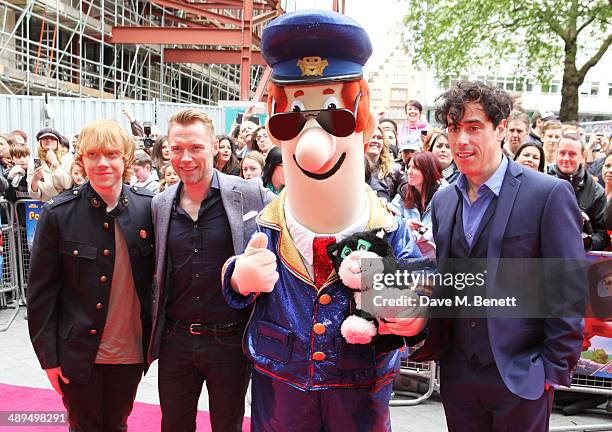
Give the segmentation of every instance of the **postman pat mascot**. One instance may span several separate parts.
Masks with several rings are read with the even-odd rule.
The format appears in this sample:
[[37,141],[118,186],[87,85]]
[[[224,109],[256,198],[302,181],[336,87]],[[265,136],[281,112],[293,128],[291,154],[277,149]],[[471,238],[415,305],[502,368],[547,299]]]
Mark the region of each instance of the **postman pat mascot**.
[[[274,143],[281,148],[286,187],[257,217],[258,231],[250,240],[244,253],[227,261],[223,271],[223,291],[230,305],[239,309],[256,302],[243,341],[245,351],[254,363],[252,390],[252,430],[258,432],[302,432],[391,431],[388,403],[393,377],[399,372],[399,353],[397,349],[377,350],[375,336],[370,343],[348,343],[341,334],[341,325],[350,312],[353,294],[339,279],[327,254],[328,246],[358,232],[383,228],[398,260],[420,255],[404,221],[388,212],[364,180],[364,148],[377,125],[376,116],[370,111],[368,87],[361,70],[372,52],[370,40],[362,27],[349,18],[337,13],[311,10],[285,14],[272,21],[262,34],[262,54],[273,70],[269,89],[267,130]],[[379,322],[378,333],[412,336],[420,332],[427,321],[422,316]]]

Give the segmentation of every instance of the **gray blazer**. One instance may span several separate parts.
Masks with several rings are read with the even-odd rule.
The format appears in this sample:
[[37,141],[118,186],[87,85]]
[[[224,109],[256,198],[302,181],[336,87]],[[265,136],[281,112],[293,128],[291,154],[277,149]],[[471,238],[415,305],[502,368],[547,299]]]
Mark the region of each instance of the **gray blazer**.
[[[236,176],[226,175],[215,170],[218,180],[222,201],[231,229],[234,253],[239,254],[243,252],[249,239],[256,229],[256,214],[277,196],[264,187],[260,179],[246,180]],[[175,184],[153,198],[152,204],[152,215],[155,233],[156,253],[156,270],[154,282],[152,316],[153,324],[147,359],[149,364],[158,358],[162,331],[165,323],[165,303],[167,298],[166,277],[168,270],[167,240],[173,202],[177,196],[178,184]]]

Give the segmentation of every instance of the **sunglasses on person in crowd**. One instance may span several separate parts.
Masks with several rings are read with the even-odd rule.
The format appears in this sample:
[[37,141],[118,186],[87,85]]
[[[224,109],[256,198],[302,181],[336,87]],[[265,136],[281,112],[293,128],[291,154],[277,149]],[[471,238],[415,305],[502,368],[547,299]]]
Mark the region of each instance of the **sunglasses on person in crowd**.
[[[359,92],[356,99],[353,112],[345,108],[313,110],[295,111],[273,114],[270,118],[268,125],[270,133],[277,139],[283,141],[287,141],[296,137],[302,130],[308,119],[314,118],[324,130],[337,137],[346,137],[352,134],[355,130],[358,105],[361,97],[361,92]],[[272,112],[274,113],[275,107],[275,102],[273,98],[272,105]]]

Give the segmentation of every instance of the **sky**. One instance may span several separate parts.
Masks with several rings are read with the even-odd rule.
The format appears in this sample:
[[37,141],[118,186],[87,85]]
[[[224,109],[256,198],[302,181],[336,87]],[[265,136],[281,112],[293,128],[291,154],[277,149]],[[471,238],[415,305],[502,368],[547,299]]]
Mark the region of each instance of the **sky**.
[[[404,15],[405,3],[399,0],[345,0],[345,14],[356,21],[364,27],[370,38],[373,46],[373,52],[372,56],[366,65],[366,71],[370,72],[376,70],[378,66],[382,64],[393,48],[399,45],[399,34],[398,29]],[[332,10],[333,0],[284,0],[285,11],[289,12],[304,9],[319,9]]]

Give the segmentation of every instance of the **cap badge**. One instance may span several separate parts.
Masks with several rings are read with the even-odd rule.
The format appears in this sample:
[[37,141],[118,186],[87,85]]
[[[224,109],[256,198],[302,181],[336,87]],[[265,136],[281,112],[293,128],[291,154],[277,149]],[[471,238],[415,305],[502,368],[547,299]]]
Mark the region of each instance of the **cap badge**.
[[329,65],[328,61],[318,56],[307,56],[297,60],[297,66],[300,68],[302,76],[322,76],[325,68]]

